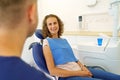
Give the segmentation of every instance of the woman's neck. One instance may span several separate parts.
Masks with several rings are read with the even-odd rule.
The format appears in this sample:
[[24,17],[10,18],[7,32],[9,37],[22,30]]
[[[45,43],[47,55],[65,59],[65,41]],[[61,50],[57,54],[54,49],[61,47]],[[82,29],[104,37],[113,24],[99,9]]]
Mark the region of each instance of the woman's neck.
[[53,34],[51,38],[59,38],[58,35],[59,34]]

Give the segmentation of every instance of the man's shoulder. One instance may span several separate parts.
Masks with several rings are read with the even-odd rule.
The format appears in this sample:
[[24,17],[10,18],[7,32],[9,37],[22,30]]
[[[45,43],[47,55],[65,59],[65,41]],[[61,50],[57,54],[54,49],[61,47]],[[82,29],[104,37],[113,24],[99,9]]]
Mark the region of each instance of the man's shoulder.
[[5,57],[3,61],[3,58],[1,62],[1,58],[0,61],[1,63],[2,61],[0,68],[0,80],[49,80],[45,75],[44,73],[36,69],[25,62],[21,59],[19,58],[11,58],[7,59]]

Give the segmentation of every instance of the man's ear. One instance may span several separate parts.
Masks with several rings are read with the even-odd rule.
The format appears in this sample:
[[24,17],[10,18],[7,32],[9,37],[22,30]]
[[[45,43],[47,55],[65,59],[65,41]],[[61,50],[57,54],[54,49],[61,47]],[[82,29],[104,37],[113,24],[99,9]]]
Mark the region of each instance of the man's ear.
[[36,6],[37,5],[33,4],[29,6],[28,11],[28,16],[29,22],[34,24],[35,18],[35,16],[36,12],[35,14]]

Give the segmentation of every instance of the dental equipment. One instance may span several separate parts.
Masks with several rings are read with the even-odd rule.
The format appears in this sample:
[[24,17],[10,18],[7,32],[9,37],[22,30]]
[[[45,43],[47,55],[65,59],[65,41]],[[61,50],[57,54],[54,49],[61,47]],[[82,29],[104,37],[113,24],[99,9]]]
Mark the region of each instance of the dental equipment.
[[119,20],[120,16],[119,18],[120,7],[119,9],[120,5],[120,0],[111,0],[110,5],[111,6],[110,9],[110,14],[113,16],[114,24],[112,37],[116,40],[118,39],[118,34],[120,29]]

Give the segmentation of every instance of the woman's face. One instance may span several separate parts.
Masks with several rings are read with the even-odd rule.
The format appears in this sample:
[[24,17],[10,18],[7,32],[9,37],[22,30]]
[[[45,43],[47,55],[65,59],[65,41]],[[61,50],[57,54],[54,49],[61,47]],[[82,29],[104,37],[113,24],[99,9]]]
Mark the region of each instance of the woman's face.
[[46,21],[48,29],[52,36],[58,36],[59,26],[59,24],[56,18],[54,17],[49,17]]

